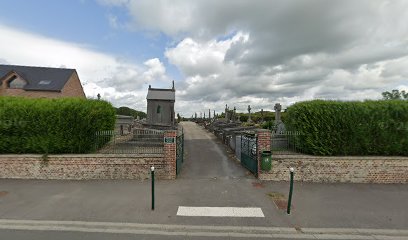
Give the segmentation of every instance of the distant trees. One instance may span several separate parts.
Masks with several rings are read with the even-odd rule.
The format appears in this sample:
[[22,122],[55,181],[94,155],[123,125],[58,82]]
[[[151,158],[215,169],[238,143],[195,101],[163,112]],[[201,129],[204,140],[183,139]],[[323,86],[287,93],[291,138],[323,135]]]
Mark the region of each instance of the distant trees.
[[142,120],[142,118],[146,118],[147,114],[143,112],[139,111],[136,110],[131,108],[122,106],[123,107],[115,108],[117,116],[118,115],[120,115],[131,116],[135,118],[137,118],[139,116]]
[[395,89],[390,92],[388,91],[382,93],[383,99],[386,100],[408,100],[408,92],[407,92],[403,90],[401,91]]

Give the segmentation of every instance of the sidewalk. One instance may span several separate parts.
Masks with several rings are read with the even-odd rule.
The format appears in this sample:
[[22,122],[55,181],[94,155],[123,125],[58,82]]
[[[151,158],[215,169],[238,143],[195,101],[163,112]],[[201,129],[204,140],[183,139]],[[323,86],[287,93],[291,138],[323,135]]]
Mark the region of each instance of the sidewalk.
[[[288,183],[260,183],[256,179],[246,178],[242,179],[180,179],[173,181],[158,181],[156,187],[156,209],[152,212],[150,202],[150,181],[141,182],[128,180],[114,181],[109,180],[93,181],[22,180],[0,180],[0,219],[74,221],[111,222],[124,222],[158,224],[180,224],[185,225],[283,227],[290,228],[358,228],[381,229],[408,229],[408,213],[407,209],[408,185],[331,184],[309,184],[295,183],[292,214],[288,216],[284,210],[280,210],[267,194],[273,192],[287,196],[288,188]],[[179,206],[206,207],[253,207],[262,208],[265,218],[198,217],[176,216]]]

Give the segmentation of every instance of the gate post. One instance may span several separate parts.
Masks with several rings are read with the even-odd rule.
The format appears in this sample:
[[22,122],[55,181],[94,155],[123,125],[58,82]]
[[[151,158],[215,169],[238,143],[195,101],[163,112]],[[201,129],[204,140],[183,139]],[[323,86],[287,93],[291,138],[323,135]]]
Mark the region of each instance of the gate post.
[[169,175],[169,179],[176,179],[176,143],[177,131],[173,130],[166,130],[164,133],[164,157],[168,168],[167,170]]
[[271,151],[271,134],[270,130],[264,129],[257,129],[256,133],[257,135],[257,157],[258,171],[257,176],[259,180],[261,173],[261,167],[260,165],[261,161],[261,157],[262,151]]

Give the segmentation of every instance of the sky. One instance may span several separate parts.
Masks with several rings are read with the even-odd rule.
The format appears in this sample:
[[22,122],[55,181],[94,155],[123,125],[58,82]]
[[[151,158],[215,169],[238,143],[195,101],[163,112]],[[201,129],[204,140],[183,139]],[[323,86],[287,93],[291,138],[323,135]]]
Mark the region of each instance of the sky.
[[233,0],[82,0],[0,0],[0,64],[72,68],[77,70],[87,97],[96,99],[97,93],[117,107],[125,106],[146,112],[146,98],[148,86],[159,88],[170,88],[174,79],[176,88],[176,112],[185,117],[211,109],[221,114],[227,103],[230,108],[236,107],[238,112],[245,112],[249,104],[253,111],[272,111],[274,104],[279,102],[285,108],[296,102],[314,99],[351,100],[380,99],[382,92],[394,89],[408,90],[408,1],[401,0]]

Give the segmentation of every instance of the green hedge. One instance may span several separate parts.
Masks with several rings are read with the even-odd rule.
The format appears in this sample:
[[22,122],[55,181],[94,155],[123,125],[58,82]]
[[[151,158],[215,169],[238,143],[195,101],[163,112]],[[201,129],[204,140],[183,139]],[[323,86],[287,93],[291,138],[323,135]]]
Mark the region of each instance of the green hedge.
[[104,101],[68,98],[58,99],[33,99],[10,97],[0,97],[0,153],[38,153],[45,154],[52,153],[56,154],[61,153],[86,153],[94,150],[95,132],[102,130],[113,130],[115,121],[115,111],[111,104]]
[[297,138],[297,144],[304,153],[318,155],[408,155],[408,101],[396,100],[382,101],[348,102],[315,100],[314,101],[300,102],[289,107],[287,111],[286,124],[288,130],[301,132],[301,136]]

